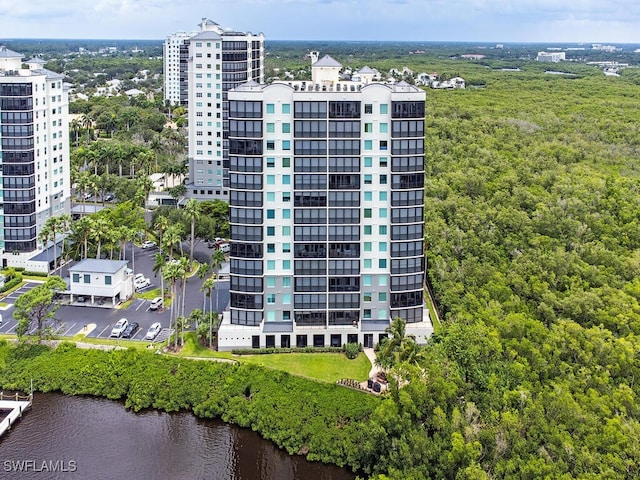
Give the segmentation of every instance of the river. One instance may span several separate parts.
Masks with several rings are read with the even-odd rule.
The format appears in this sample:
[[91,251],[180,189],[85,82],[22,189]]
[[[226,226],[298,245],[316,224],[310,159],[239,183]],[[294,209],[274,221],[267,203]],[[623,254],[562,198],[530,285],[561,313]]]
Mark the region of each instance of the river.
[[0,477],[9,479],[158,480],[196,480],[200,479],[223,480],[291,480],[295,479],[352,480],[356,477],[352,473],[334,466],[308,461],[299,456],[290,456],[252,431],[214,420],[201,420],[189,413],[170,414],[154,411],[135,413],[125,410],[121,403],[93,397],[69,397],[58,394],[36,394],[33,406],[14,427],[11,431],[0,437]]

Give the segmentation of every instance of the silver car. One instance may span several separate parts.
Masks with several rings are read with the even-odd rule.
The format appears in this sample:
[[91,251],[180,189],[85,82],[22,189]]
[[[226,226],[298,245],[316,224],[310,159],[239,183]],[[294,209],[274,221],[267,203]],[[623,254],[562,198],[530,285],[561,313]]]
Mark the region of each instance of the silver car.
[[154,340],[162,329],[161,324],[158,322],[154,322],[149,328],[145,336],[145,340]]

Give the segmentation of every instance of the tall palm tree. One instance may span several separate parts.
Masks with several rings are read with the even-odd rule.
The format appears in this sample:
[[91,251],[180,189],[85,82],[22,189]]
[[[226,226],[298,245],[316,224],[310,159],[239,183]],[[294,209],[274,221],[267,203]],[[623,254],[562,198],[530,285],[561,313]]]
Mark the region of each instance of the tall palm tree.
[[90,142],[90,131],[93,124],[93,118],[88,114],[83,114],[80,120],[80,122],[82,126],[85,130],[87,142],[87,146]]
[[171,224],[166,228],[163,239],[163,246],[169,250],[169,256],[173,257],[174,246],[179,243],[181,244],[183,231],[182,230],[182,226],[179,224]]
[[[209,323],[209,349],[212,345],[212,334],[214,315],[212,303],[212,291],[216,284],[214,276],[210,276],[203,282],[202,289],[207,292],[207,296],[209,297],[209,311],[205,317]],[[217,318],[217,311],[216,316]],[[203,310],[204,313],[204,307]]]
[[175,348],[177,348],[177,324],[175,324],[177,317],[177,311],[179,307],[179,300],[177,297],[178,293],[176,288],[178,280],[183,277],[182,264],[178,262],[173,262],[167,264],[163,271],[163,274],[166,280],[170,282],[171,290],[170,325],[174,325],[175,331]]
[[[220,249],[216,249],[211,257],[212,261],[211,265],[214,272],[215,278],[215,283],[217,286],[218,278],[219,280],[218,274],[220,269],[222,265],[226,260],[224,253]],[[216,290],[216,312],[220,311],[218,288],[214,287]]]
[[155,276],[160,275],[161,288],[160,289],[160,295],[163,299],[163,306],[164,304],[164,299],[165,295],[164,290],[164,281],[163,268],[165,267],[166,263],[164,255],[160,250],[154,256],[153,272]]
[[[71,227],[72,223],[71,215],[64,214],[57,217],[58,221],[57,220],[58,226],[58,231],[62,233],[66,238],[66,235],[69,231]],[[64,247],[65,243],[64,238],[61,244],[61,252],[60,257],[62,258],[64,255]],[[54,241],[55,243],[55,238]]]
[[49,220],[53,219],[55,217],[51,217],[51,218],[47,220],[40,230],[39,235],[38,234],[39,239],[43,244],[44,248],[47,252],[48,269],[50,268],[50,264],[48,256],[48,240],[52,237],[53,233]]
[[107,233],[112,227],[106,219],[101,217],[97,217],[95,221],[93,230],[91,233],[91,238],[97,242],[96,258],[99,259],[101,255],[101,248],[103,241],[107,238]]
[[[209,274],[211,268],[210,264],[206,263],[201,263],[197,271],[197,277],[202,280]],[[201,288],[201,290],[203,293],[203,307],[201,311],[206,312],[206,303],[207,287],[205,287],[206,279]]]
[[196,221],[200,219],[201,213],[201,204],[197,200],[193,199],[189,199],[186,203],[184,209],[185,214],[190,221],[190,255],[189,260],[191,268],[193,264],[193,254],[195,239],[195,227]]
[[82,216],[78,221],[73,222],[72,227],[74,234],[78,239],[82,240],[83,249],[84,253],[83,257],[88,259],[88,240],[91,234],[94,229],[94,219],[89,216]]
[[70,123],[70,129],[74,134],[75,140],[75,144],[76,148],[78,146],[79,138],[79,133],[82,126],[80,122],[77,118],[74,118]]
[[157,233],[158,245],[160,246],[160,250],[162,251],[163,245],[163,234],[167,229],[169,225],[168,219],[164,216],[159,216],[156,220],[153,227]]
[[80,195],[83,207],[83,215],[86,214],[86,201],[84,197],[84,193],[86,192],[89,187],[90,183],[90,175],[86,170],[78,173],[76,184],[76,190]]

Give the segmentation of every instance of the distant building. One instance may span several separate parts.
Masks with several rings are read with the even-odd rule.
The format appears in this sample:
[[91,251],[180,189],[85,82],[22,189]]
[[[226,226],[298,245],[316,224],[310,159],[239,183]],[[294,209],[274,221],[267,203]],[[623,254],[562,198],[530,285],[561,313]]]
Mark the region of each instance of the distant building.
[[435,89],[465,89],[466,85],[464,79],[460,77],[455,77],[449,80],[437,81],[431,81],[431,87]]
[[[240,32],[227,29],[204,17],[200,24],[200,32],[193,34],[178,34],[168,37],[165,43],[165,61],[171,55],[172,76],[165,83],[165,98],[188,107],[189,132],[188,137],[189,178],[187,184],[187,197],[203,200],[217,198],[228,200],[227,180],[228,176],[228,142],[227,138],[228,124],[225,114],[228,110],[227,91],[250,80],[264,82],[264,35]],[[176,52],[178,52],[178,79],[179,91],[176,97],[176,78]]]
[[566,60],[566,56],[565,52],[560,52],[555,51],[551,52],[538,52],[537,59],[538,62],[551,62],[555,63]]
[[423,296],[424,272],[424,141],[425,91],[401,80],[393,84],[344,80],[341,74],[342,65],[330,56],[319,57],[312,54],[312,79],[308,81],[279,81],[266,86],[251,81],[229,91],[230,193],[230,311],[225,311],[218,335],[219,349],[271,347],[341,346],[346,343],[359,343],[372,348],[387,336],[385,329],[396,316],[407,321],[407,333],[413,333],[421,344],[432,331]]
[[63,76],[44,68],[44,61],[38,57],[23,62],[23,55],[0,46],[0,159],[2,168],[0,188],[0,249],[4,266],[27,267],[31,259],[47,247],[39,241],[38,236],[46,220],[50,217],[70,213],[70,184],[68,106],[68,92],[63,86]]
[[469,60],[478,60],[486,58],[486,55],[480,54],[464,54],[460,56],[461,58]]
[[70,298],[72,302],[80,296],[88,298],[90,304],[107,301],[112,307],[129,298],[133,293],[133,276],[127,269],[128,262],[124,260],[85,259],[69,268],[70,284]]

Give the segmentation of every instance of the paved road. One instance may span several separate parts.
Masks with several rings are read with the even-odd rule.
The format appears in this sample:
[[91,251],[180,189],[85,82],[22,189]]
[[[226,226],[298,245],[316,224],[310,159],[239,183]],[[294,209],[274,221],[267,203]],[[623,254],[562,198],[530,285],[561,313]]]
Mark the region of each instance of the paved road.
[[[96,327],[87,337],[100,338],[108,338],[112,328],[119,318],[126,318],[131,322],[138,322],[141,328],[133,335],[132,340],[142,340],[151,323],[160,322],[164,329],[156,341],[161,341],[160,336],[166,337],[168,333],[170,313],[168,309],[163,311],[149,311],[150,301],[136,298],[126,309],[116,309],[83,305],[63,305],[56,311],[55,320],[51,324],[57,335],[70,337],[82,332],[86,325],[96,323]],[[160,287],[160,278],[153,275],[153,261],[157,249],[144,249],[134,247],[135,273],[142,273],[151,280],[151,285],[146,290]],[[30,282],[2,300],[11,305],[8,309],[1,311],[3,321],[0,325],[0,333],[14,333],[18,322],[12,317],[13,305],[17,297],[38,284]],[[204,281],[194,276],[187,280],[185,303],[185,314],[188,315],[194,308],[203,308],[203,293],[200,289]],[[229,282],[224,280],[217,283],[219,303],[216,307],[216,291],[212,293],[214,310],[223,311],[229,303]],[[194,257],[200,261],[207,261],[213,252],[201,241],[194,250]],[[131,260],[131,246],[127,250],[129,265],[134,264]],[[205,309],[208,310],[209,300],[206,296]],[[69,269],[67,265],[63,270],[63,274]],[[122,339],[123,343],[129,339]],[[188,251],[188,246],[184,249]]]

